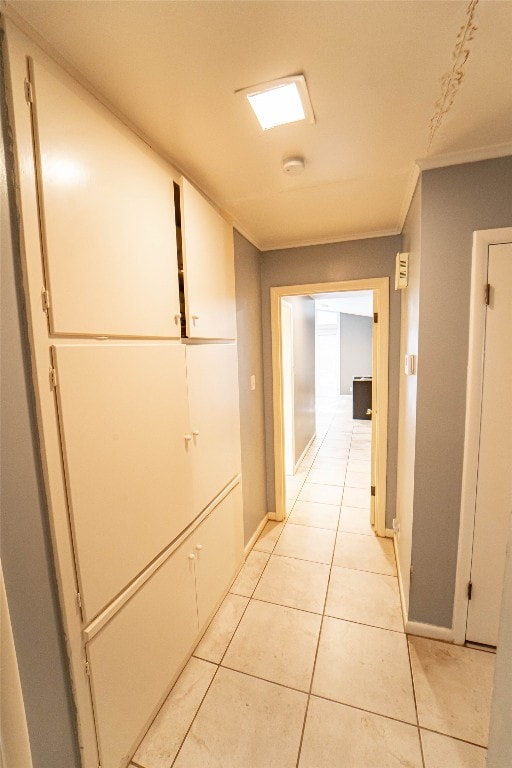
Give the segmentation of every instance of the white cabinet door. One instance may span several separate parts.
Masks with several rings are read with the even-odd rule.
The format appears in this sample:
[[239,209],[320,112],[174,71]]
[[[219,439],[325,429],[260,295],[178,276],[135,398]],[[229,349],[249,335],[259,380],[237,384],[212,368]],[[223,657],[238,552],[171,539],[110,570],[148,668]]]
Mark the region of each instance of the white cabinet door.
[[236,344],[204,344],[186,346],[187,378],[191,427],[193,439],[191,447],[193,462],[193,486],[194,509],[199,514],[240,471],[240,439],[237,354]]
[[42,233],[46,278],[50,301],[49,315],[52,333],[59,334],[140,337],[180,337],[179,300],[173,182],[168,166],[93,97],[59,69],[46,69],[39,64],[33,64],[36,161],[39,166],[39,191],[42,216]]
[[189,559],[190,545],[189,540],[180,547],[87,645],[86,649],[90,665],[91,685],[96,718],[101,768],[118,768],[125,766],[176,675],[191,651],[198,632],[195,591],[194,561]]
[[236,339],[236,317],[233,240],[233,229],[213,207],[186,179],[181,178],[181,219],[187,325],[187,336],[193,338]]
[[57,371],[57,399],[72,531],[85,620],[89,621],[178,536],[194,517],[191,496],[191,458],[185,436],[189,431],[184,349],[180,344],[162,343],[150,344],[100,344],[64,345],[53,348]]
[[243,519],[241,486],[239,483],[216,507],[191,537],[195,554],[198,615],[200,631],[210,618],[242,563],[243,557]]

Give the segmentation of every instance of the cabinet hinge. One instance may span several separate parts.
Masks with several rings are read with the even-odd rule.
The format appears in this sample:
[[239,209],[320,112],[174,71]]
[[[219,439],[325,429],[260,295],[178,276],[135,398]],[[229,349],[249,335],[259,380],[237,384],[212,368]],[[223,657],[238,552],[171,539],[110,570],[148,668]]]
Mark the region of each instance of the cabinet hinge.
[[490,300],[491,286],[488,282],[485,287],[485,293],[484,297],[485,301],[485,305],[489,306],[490,304]]
[[47,290],[43,288],[41,292],[41,299],[43,312],[48,313],[50,306],[49,294],[48,290]]
[[371,486],[371,497],[375,497],[376,493],[376,486]]
[[468,600],[471,600],[472,598],[472,588],[473,586],[471,581],[469,581],[467,587],[467,596]]
[[374,323],[378,323],[378,319],[379,317],[378,313],[374,313],[373,318]]
[[76,595],[78,608],[81,609],[82,607],[81,595],[80,592],[77,592]]
[[57,376],[55,368],[51,367],[49,369],[49,377],[50,387],[52,391],[56,389],[57,387]]
[[27,79],[25,79],[24,84],[25,97],[26,101],[29,105],[33,104],[33,91],[31,82]]
[[85,663],[85,669],[87,676],[90,676],[90,665],[88,660],[86,660]]

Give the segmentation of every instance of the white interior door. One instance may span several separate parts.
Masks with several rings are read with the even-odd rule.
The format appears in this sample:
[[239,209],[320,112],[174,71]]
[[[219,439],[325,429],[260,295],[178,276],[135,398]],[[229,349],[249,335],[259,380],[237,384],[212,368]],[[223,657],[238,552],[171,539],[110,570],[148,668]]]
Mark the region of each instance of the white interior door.
[[293,349],[293,309],[289,302],[282,300],[281,305],[282,360],[283,411],[284,447],[285,474],[289,476],[293,475],[295,471],[295,437],[294,414],[294,372]]
[[510,331],[512,327],[512,244],[489,245],[488,268],[488,282],[490,286],[490,301],[486,310],[479,451],[471,576],[472,592],[468,607],[466,640],[496,646],[497,640],[502,586],[503,582],[508,519],[512,505],[512,348],[510,342]]

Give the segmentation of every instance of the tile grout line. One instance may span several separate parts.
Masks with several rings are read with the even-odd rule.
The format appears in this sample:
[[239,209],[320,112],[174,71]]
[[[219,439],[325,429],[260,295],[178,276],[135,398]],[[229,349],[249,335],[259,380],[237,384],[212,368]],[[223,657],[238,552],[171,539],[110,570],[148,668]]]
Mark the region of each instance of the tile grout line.
[[316,667],[320,644],[325,616],[326,607],[331,579],[333,563],[341,517],[341,509],[344,493],[343,489],[339,515],[338,516],[338,523],[334,540],[334,544],[332,552],[329,574],[325,595],[323,608],[315,654],[311,674],[309,689],[301,734],[297,756],[296,768],[299,768],[300,759],[301,755],[307,719],[311,699],[313,683]]

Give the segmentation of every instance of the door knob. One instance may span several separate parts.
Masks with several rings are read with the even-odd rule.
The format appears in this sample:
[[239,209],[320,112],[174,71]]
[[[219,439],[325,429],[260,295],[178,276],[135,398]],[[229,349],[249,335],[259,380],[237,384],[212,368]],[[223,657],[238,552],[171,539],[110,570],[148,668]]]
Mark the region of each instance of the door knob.
[[366,415],[372,415],[372,409],[368,408],[366,412]]
[[195,554],[192,553],[188,555],[188,559],[192,561],[195,560]]
[[203,545],[201,544],[197,544],[195,548],[197,551],[201,551],[203,549]]

